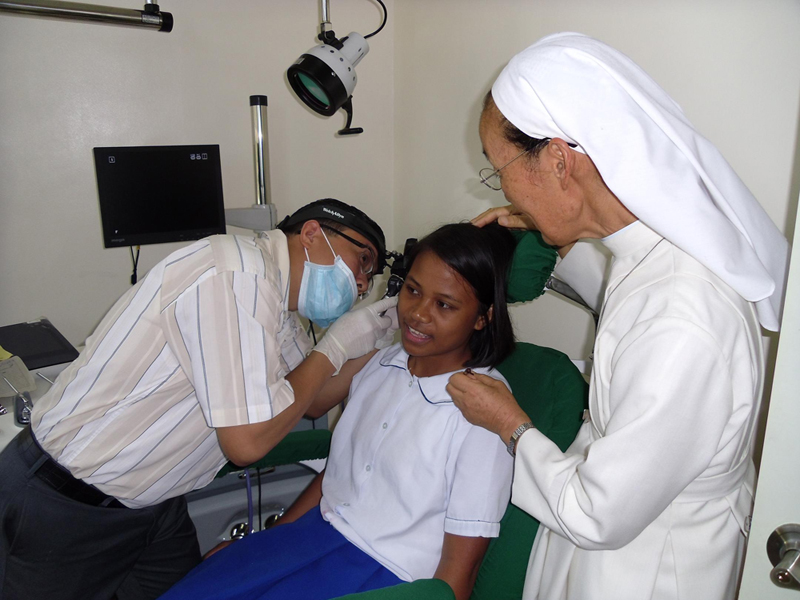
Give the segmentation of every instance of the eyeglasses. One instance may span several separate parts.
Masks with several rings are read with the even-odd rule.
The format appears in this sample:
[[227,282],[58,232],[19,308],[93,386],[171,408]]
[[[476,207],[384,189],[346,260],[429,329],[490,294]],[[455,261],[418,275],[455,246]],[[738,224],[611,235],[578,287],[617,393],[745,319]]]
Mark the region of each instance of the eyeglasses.
[[502,189],[501,183],[499,175],[500,171],[504,169],[519,158],[531,150],[524,150],[501,167],[493,170],[489,167],[484,168],[479,171],[480,181],[492,190],[499,191]]
[[[545,138],[541,139],[534,147],[523,151],[499,168],[494,170],[489,167],[479,170],[480,182],[495,191],[500,191],[502,188],[499,173],[509,165],[525,154],[533,150],[537,150],[551,141],[552,138]],[[576,148],[578,144],[570,143],[566,144],[571,148]]]
[[343,238],[362,250],[358,256],[360,273],[368,277],[368,286],[366,291],[358,295],[359,299],[363,299],[368,296],[372,289],[374,283],[372,275],[374,271],[376,262],[374,252],[368,245],[361,242],[332,227],[320,223],[321,228],[329,231]]

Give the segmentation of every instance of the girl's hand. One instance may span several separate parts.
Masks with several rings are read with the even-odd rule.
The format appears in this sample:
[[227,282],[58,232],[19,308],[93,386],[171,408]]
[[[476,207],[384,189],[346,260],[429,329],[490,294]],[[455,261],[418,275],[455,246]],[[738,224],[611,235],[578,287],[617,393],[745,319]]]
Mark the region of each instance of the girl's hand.
[[504,442],[508,443],[514,430],[523,423],[531,420],[519,406],[514,397],[503,382],[488,376],[475,373],[468,369],[464,372],[454,374],[450,379],[446,389],[461,412],[468,421],[499,435]]
[[502,226],[512,229],[517,229],[536,230],[534,223],[527,215],[516,209],[511,205],[507,205],[509,206],[492,208],[482,213],[471,220],[472,224],[481,227],[495,221]]

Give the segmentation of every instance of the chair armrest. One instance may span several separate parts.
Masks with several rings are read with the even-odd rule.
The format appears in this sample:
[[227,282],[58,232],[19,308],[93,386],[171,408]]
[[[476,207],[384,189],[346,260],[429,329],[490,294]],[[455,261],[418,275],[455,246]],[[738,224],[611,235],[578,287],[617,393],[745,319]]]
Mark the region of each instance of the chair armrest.
[[438,579],[422,579],[412,582],[375,590],[343,596],[335,600],[455,600],[455,595],[447,583]]
[[[304,460],[309,460],[327,457],[330,449],[331,433],[328,429],[317,429],[291,432],[260,460],[250,465],[246,468],[266,468],[295,463]],[[245,467],[240,467],[229,462],[217,473],[216,477],[221,477],[231,472],[243,471]]]

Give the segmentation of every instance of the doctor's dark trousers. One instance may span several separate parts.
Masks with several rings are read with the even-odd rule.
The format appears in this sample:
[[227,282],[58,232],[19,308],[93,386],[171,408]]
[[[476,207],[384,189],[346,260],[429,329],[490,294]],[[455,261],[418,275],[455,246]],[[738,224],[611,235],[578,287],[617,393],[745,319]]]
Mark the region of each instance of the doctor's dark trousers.
[[129,509],[114,502],[115,506],[96,506],[76,501],[56,490],[35,473],[35,453],[30,436],[24,430],[0,453],[0,600],[110,600],[155,599],[201,561],[194,525],[189,518],[184,498],[174,498],[152,507]]

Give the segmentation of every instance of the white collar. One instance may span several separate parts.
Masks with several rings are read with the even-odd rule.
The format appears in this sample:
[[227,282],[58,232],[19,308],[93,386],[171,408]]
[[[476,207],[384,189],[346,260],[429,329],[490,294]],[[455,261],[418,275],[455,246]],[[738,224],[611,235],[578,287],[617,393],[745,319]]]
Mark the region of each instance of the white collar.
[[[428,403],[436,405],[441,404],[453,404],[452,399],[445,389],[451,376],[456,373],[465,371],[461,369],[446,373],[429,377],[417,377],[412,375],[408,367],[409,356],[403,348],[402,343],[398,343],[388,349],[379,360],[380,367],[401,369],[406,372],[408,377],[417,384],[421,394]],[[497,377],[492,368],[472,368],[475,372]]]
[[621,258],[635,253],[639,250],[645,248],[649,249],[664,238],[640,221],[636,221],[599,241],[612,253],[615,258]]

